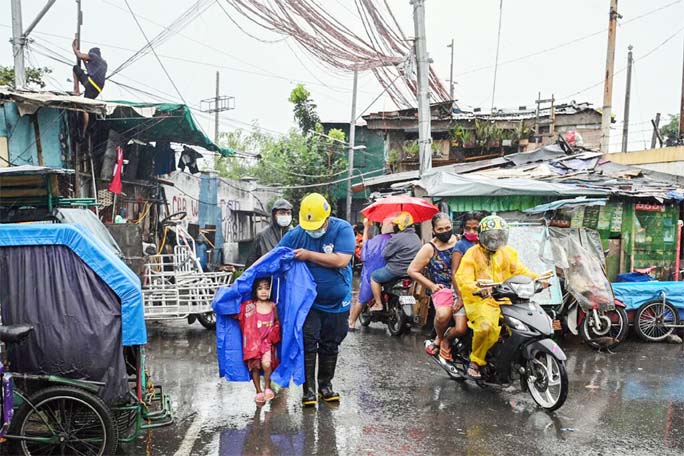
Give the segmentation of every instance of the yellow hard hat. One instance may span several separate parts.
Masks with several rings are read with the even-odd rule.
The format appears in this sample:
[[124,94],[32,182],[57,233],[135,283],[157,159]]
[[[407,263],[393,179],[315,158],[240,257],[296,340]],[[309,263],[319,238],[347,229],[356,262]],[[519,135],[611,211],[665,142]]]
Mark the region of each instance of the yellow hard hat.
[[320,229],[330,215],[331,211],[331,207],[325,198],[321,194],[315,193],[311,193],[302,199],[299,211],[299,225],[305,230],[312,231]]
[[412,215],[408,212],[404,211],[396,215],[392,221],[393,224],[397,225],[400,231],[403,231],[407,227],[414,224]]

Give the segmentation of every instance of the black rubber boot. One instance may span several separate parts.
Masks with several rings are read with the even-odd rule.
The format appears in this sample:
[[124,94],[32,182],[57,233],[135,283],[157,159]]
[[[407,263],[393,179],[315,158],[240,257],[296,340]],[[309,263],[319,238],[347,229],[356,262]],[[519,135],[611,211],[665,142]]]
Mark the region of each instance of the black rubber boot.
[[340,398],[339,394],[333,390],[331,381],[335,373],[337,358],[337,354],[321,354],[319,357],[319,365],[318,380],[319,394],[324,401],[329,402],[338,402]]
[[317,399],[315,387],[316,381],[316,361],[317,355],[316,351],[311,353],[306,353],[304,362],[305,366],[305,382],[303,386],[302,404],[305,406],[315,406],[317,403]]

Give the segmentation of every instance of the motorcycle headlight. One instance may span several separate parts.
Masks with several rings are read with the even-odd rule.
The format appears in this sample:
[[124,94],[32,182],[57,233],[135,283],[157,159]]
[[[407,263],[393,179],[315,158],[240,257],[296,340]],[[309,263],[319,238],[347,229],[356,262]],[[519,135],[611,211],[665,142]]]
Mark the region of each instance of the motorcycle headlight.
[[524,324],[524,323],[517,319],[513,317],[506,317],[506,321],[509,326],[519,331],[529,331],[527,325]]
[[535,282],[530,282],[528,283],[513,283],[509,284],[512,290],[517,294],[519,298],[524,299],[530,299],[534,296],[535,292]]

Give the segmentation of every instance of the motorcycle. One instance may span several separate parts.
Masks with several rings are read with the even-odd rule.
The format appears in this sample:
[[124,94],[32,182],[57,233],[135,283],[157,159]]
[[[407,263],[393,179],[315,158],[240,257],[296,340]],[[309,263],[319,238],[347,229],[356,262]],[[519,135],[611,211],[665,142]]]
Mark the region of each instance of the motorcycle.
[[595,349],[613,349],[626,339],[629,331],[629,322],[625,304],[618,300],[614,300],[614,309],[602,311],[596,303],[587,311],[583,310],[571,293],[565,290],[562,303],[556,307],[544,307],[553,321],[553,328],[558,334],[568,331],[574,335],[579,335],[586,344]]
[[386,324],[389,331],[392,336],[398,336],[409,330],[413,319],[413,310],[416,300],[411,291],[413,282],[409,277],[403,277],[394,281],[383,284],[381,296],[383,310],[371,312],[369,306],[365,305],[359,316],[359,320],[362,326],[367,327],[372,322],[380,322]]
[[[502,283],[496,283],[489,281],[478,281],[478,288],[490,288],[492,297],[500,303],[503,322],[499,341],[492,347],[487,355],[487,364],[480,369],[481,379],[476,381],[480,386],[499,385],[507,385],[519,379],[523,391],[528,391],[536,403],[541,407],[550,411],[560,408],[566,400],[568,392],[568,378],[565,366],[566,356],[560,347],[552,339],[553,335],[552,320],[539,305],[531,301],[532,297],[544,288],[541,281],[549,278],[551,274],[546,274],[535,281],[525,276],[515,276]],[[432,358],[455,380],[462,381],[466,379],[472,345],[473,330],[469,329],[465,336],[454,341],[452,348],[453,363],[445,362],[437,354]]]

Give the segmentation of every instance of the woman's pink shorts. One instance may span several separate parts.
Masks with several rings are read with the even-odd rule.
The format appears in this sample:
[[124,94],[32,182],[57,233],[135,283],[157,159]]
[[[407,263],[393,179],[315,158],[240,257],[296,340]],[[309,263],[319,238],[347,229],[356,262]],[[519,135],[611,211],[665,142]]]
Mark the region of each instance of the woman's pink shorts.
[[432,301],[435,308],[447,307],[451,307],[454,303],[454,295],[453,291],[449,288],[443,288],[431,294]]

